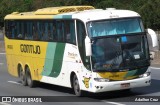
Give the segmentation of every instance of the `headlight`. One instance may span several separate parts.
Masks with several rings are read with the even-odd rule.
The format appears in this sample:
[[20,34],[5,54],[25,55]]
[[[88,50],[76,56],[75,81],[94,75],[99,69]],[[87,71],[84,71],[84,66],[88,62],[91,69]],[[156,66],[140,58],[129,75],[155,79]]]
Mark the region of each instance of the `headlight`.
[[94,78],[95,81],[100,82],[109,82],[111,80],[104,78]]
[[147,72],[141,75],[139,75],[140,78],[149,76],[151,73],[152,72]]

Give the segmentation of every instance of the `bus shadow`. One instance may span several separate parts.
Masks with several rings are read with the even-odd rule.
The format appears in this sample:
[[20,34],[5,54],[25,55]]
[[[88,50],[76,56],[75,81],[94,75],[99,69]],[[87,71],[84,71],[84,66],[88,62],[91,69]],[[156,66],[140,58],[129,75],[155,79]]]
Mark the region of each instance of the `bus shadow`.
[[45,83],[37,83],[39,84],[35,87],[37,88],[41,88],[50,90],[60,92],[72,94],[74,94],[73,90],[70,88],[59,86]]
[[100,100],[110,99],[113,100],[111,99],[116,99],[117,101],[117,98],[123,98],[123,102],[124,101],[125,101],[124,99],[127,98],[128,100],[128,97],[143,96],[150,96],[146,94],[154,94],[160,92],[160,80],[152,79],[151,82],[152,82],[150,86],[146,87],[142,87],[131,89],[130,91],[128,90],[123,90],[110,92],[98,93],[94,94],[92,93],[88,93],[87,96],[88,97]]
[[41,83],[35,88],[40,88],[49,90],[54,91],[61,92],[69,94],[69,96],[64,95],[64,96],[66,99],[62,100],[64,99],[60,100],[63,101],[67,99],[68,100],[66,101],[71,101],[72,103],[73,99],[74,99],[78,101],[85,101],[89,102],[91,101],[98,102],[102,100],[110,100],[108,101],[115,100],[115,98],[118,102],[118,100],[122,102],[123,100],[123,102],[128,100],[128,97],[132,98],[133,96],[133,98],[140,95],[141,96],[149,96],[146,94],[151,94],[155,93],[160,92],[160,80],[153,79],[152,78],[151,83],[152,81],[151,86],[145,87],[136,88],[129,90],[122,90],[109,92],[97,93],[93,93],[85,92],[84,96],[85,97],[81,99],[77,97],[74,97],[74,94],[73,89],[68,88],[60,86],[43,83]]

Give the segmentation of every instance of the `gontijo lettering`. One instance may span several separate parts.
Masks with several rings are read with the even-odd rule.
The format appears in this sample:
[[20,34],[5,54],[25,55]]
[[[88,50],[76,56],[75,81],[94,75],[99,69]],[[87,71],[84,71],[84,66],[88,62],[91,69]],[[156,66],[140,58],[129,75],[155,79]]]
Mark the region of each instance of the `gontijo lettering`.
[[39,54],[41,53],[40,46],[38,45],[31,45],[25,44],[21,44],[20,47],[20,51],[26,53]]

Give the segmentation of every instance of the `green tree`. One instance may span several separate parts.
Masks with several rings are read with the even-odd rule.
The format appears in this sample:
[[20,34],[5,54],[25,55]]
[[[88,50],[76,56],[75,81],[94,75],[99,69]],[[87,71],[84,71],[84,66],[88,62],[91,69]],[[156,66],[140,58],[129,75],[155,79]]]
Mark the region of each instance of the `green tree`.
[[32,0],[1,0],[0,5],[0,18],[1,26],[4,19],[4,17],[8,14],[12,13],[13,12],[17,12],[15,11],[21,12],[25,11],[32,10],[31,6],[32,4]]
[[160,11],[158,7],[160,7],[160,1],[158,0],[153,0],[155,1],[151,0],[148,0],[138,11],[142,16],[143,19],[145,23],[145,26],[148,27],[155,29],[160,29]]
[[132,10],[138,12],[141,16],[146,27],[149,27],[155,29],[160,29],[160,8],[159,10],[160,4],[160,0],[0,0],[0,22],[2,26],[4,18],[7,14],[9,14],[13,12],[17,12],[34,11],[40,8],[51,7],[62,6],[81,5],[91,5],[97,8],[103,8],[101,9],[110,8],[125,9]]

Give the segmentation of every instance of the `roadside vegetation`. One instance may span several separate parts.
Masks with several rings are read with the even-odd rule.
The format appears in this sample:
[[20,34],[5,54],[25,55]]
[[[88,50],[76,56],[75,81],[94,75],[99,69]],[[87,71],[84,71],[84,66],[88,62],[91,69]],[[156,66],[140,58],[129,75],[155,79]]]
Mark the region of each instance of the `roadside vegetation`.
[[80,5],[91,5],[97,8],[101,8],[106,9],[104,8],[109,8],[126,9],[132,10],[137,12],[141,15],[146,28],[148,27],[152,27],[152,29],[156,30],[160,29],[160,8],[159,10],[160,4],[160,0],[0,0],[0,26],[3,27],[4,16],[13,12],[18,12],[31,11],[37,10],[39,8],[49,7],[60,6]]

